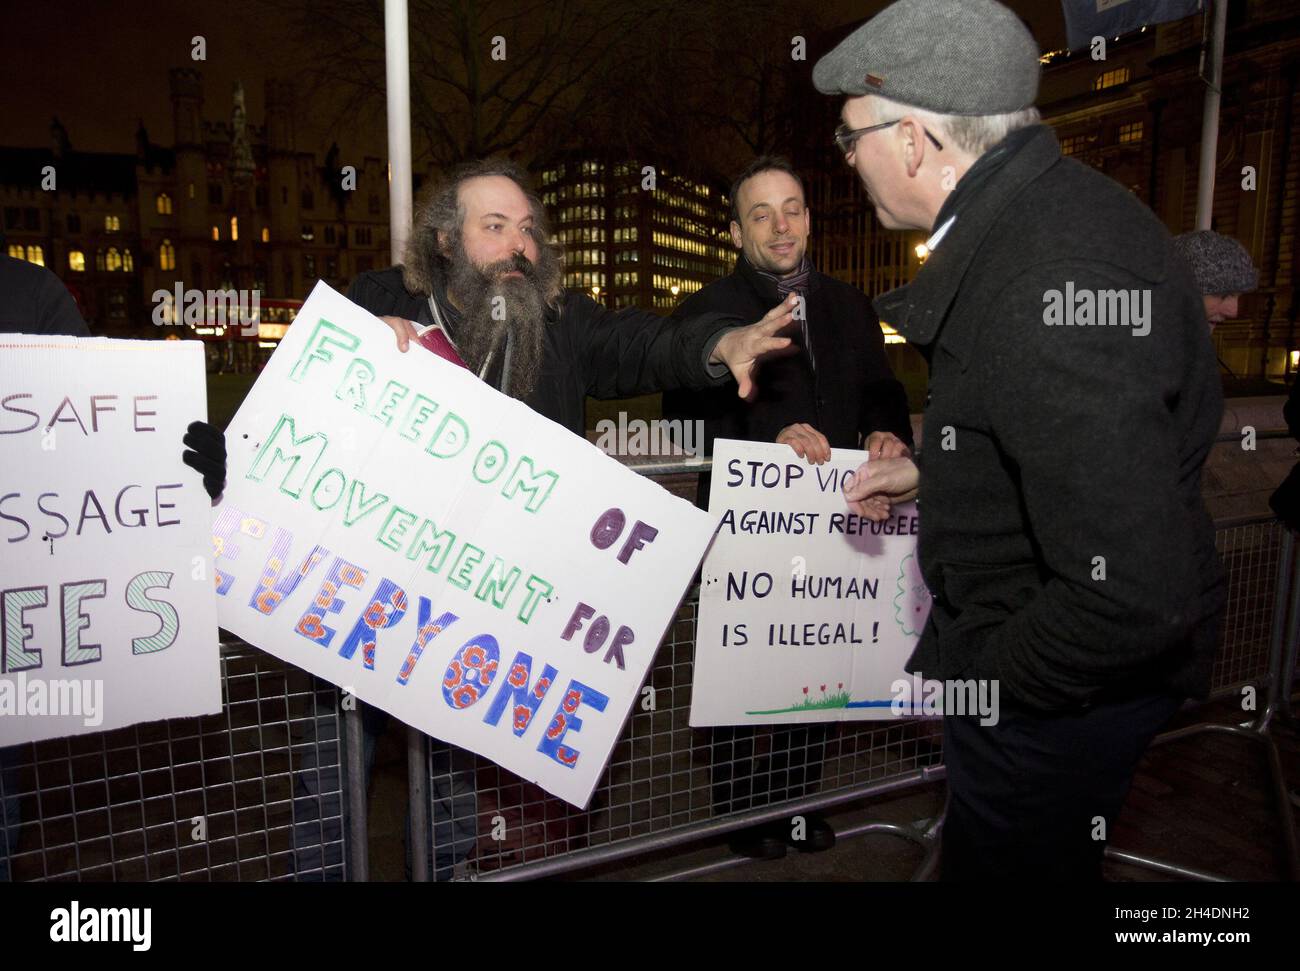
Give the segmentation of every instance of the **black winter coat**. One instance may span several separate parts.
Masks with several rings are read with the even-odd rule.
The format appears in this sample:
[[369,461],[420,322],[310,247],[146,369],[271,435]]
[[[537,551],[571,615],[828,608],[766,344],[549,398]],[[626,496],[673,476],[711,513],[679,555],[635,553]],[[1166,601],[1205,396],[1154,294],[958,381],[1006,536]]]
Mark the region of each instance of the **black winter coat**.
[[[757,376],[758,394],[752,403],[739,399],[734,385],[702,392],[680,391],[664,395],[664,411],[669,419],[704,420],[705,454],[711,454],[715,437],[770,442],[788,425],[803,421],[820,431],[834,448],[858,448],[859,438],[877,430],[894,432],[911,447],[912,437],[906,394],[901,384],[894,378],[885,355],[883,335],[869,300],[860,290],[814,270],[810,275],[805,304],[816,370],[811,365],[798,322],[788,332],[800,347],[800,353],[763,362]],[[756,322],[782,300],[774,282],[758,273],[741,254],[733,273],[702,288],[680,304],[679,314],[728,313]]]
[[[1012,134],[965,175],[935,222],[956,219],[912,284],[877,298],[876,310],[929,357],[931,367],[920,466],[919,560],[933,603],[930,619],[907,670],[942,679],[999,679],[1002,696],[1043,711],[1079,710],[1104,699],[1161,690],[1183,695],[1205,695],[1225,591],[1211,523],[1201,497],[1201,470],[1221,422],[1221,390],[1200,295],[1159,220],[1122,185],[1062,155],[1052,129],[1039,125]],[[1044,322],[1050,293],[1129,289],[1150,294],[1149,333],[1136,337],[1142,326],[1051,326]]]
[[[537,385],[524,403],[582,437],[585,433],[585,398],[622,398],[685,386],[702,388],[732,381],[730,374],[711,377],[705,363],[718,337],[729,327],[755,322],[715,314],[680,319],[668,318],[634,308],[610,311],[580,291],[566,290],[560,312],[546,329],[542,366]],[[410,293],[404,285],[400,266],[361,274],[350,286],[347,297],[376,316],[398,316],[427,325],[433,322],[426,298]]]

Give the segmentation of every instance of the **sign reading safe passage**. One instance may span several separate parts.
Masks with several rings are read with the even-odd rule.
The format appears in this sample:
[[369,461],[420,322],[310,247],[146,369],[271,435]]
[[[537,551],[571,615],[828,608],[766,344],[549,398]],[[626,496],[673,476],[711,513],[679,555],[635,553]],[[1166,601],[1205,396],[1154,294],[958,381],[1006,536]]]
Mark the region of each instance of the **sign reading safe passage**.
[[218,642],[208,543],[210,504],[198,476],[181,462],[181,439],[189,422],[206,416],[203,352],[199,343],[5,335],[0,343],[0,703],[0,746],[124,727],[143,721],[215,713],[221,706]]
[[481,754],[575,805],[585,806],[711,534],[710,517],[625,468],[576,436],[420,347],[401,355],[386,325],[319,283],[226,432],[231,468],[213,526],[220,624],[265,650],[326,679],[428,733]]

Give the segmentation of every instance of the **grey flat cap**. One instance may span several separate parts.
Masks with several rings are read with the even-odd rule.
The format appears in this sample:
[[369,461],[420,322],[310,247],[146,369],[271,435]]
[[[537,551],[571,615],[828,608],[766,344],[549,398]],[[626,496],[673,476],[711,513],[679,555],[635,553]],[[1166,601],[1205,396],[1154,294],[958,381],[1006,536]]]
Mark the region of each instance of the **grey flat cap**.
[[1202,295],[1221,295],[1254,291],[1258,285],[1258,273],[1248,252],[1237,240],[1210,230],[1202,230],[1183,233],[1173,239],[1175,249],[1190,266]]
[[1041,68],[1039,47],[1016,14],[995,0],[898,0],[854,31],[814,66],[813,83],[822,94],[875,95],[942,114],[978,115],[1009,113],[1032,106],[1037,96]]

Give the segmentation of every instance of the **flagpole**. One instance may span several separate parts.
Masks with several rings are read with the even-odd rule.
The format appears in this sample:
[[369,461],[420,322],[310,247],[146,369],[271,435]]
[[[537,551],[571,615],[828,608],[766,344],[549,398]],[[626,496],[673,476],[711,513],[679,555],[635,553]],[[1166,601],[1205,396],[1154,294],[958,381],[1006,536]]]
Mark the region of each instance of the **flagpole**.
[[408,21],[407,0],[385,0],[385,44],[387,111],[386,117],[388,138],[391,259],[394,264],[401,261],[412,220],[413,199],[412,180]]
[[1209,49],[1208,73],[1204,72],[1207,88],[1204,101],[1199,166],[1196,220],[1196,230],[1207,230],[1211,227],[1217,156],[1224,44],[1226,31],[1227,0],[1210,0],[1213,4],[1213,26]]

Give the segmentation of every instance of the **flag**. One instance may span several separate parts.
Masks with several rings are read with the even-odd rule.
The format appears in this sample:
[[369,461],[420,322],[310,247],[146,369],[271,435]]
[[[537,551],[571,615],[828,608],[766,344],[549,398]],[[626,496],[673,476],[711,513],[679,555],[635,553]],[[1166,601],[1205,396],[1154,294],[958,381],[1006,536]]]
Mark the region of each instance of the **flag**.
[[1113,38],[1149,25],[1177,20],[1198,13],[1203,7],[1204,0],[1062,0],[1069,50],[1077,50],[1089,46],[1093,37],[1099,36]]

